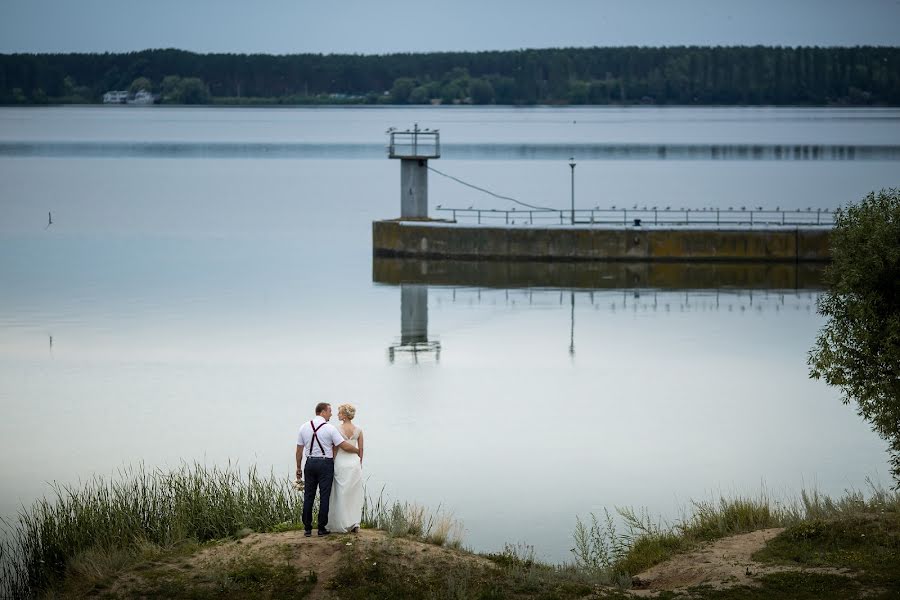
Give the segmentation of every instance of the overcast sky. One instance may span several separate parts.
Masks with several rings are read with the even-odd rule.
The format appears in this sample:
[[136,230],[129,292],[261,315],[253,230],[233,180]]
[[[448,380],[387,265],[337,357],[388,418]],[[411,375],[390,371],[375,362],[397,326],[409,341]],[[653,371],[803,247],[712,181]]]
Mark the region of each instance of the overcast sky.
[[660,45],[900,45],[900,0],[347,0],[0,0],[0,52],[117,52],[152,48],[173,47],[201,52],[318,53],[374,53],[535,48],[567,46]]

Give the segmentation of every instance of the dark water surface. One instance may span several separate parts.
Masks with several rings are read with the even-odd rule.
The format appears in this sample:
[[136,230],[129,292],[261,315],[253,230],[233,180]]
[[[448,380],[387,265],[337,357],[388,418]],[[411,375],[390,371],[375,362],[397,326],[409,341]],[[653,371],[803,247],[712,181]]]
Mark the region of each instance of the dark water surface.
[[[371,260],[371,220],[398,215],[400,166],[381,154],[388,126],[440,127],[447,152],[435,167],[499,193],[564,209],[570,198],[567,151],[578,148],[577,201],[586,205],[667,204],[694,207],[755,205],[829,209],[896,182],[900,110],[753,109],[190,109],[88,108],[0,109],[0,509],[5,516],[48,491],[47,481],[72,482],[142,461],[149,466],[174,466],[183,461],[252,464],[290,476],[296,429],[317,401],[354,402],[369,445],[365,467],[370,489],[453,512],[466,523],[466,541],[478,550],[497,550],[506,542],[531,542],[546,559],[567,560],[575,516],[623,505],[645,506],[653,513],[675,518],[690,498],[767,488],[778,497],[815,485],[829,494],[864,485],[866,475],[887,481],[884,446],[831,389],[806,377],[806,353],[823,321],[814,313],[821,273],[813,267],[713,265],[483,265]],[[438,176],[431,181],[431,204],[507,208],[502,202]],[[818,159],[778,160],[774,148],[824,148]],[[710,148],[751,148],[750,157],[712,156]],[[855,148],[851,161],[828,155],[831,148]],[[672,155],[671,148],[699,149],[697,156]],[[613,148],[643,149],[635,156],[619,155]]]

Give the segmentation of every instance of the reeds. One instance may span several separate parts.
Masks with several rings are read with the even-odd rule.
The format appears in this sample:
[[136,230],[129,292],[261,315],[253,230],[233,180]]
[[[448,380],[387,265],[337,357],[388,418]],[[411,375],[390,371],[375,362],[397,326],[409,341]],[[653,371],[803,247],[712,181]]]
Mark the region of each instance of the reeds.
[[362,527],[382,530],[392,537],[410,537],[436,545],[459,549],[462,545],[462,524],[451,515],[441,511],[439,506],[435,512],[429,512],[421,505],[413,503],[390,502],[386,500],[383,488],[376,499],[366,493],[362,515]]
[[9,534],[0,548],[3,584],[0,595],[29,596],[47,588],[60,579],[73,559],[94,552],[136,548],[143,544],[169,546],[188,540],[205,541],[228,537],[245,528],[263,531],[285,522],[300,522],[302,510],[302,496],[295,491],[286,477],[262,476],[252,467],[245,473],[230,465],[222,468],[186,464],[174,471],[148,470],[142,466],[123,470],[116,479],[93,478],[77,486],[53,485],[53,499],[40,499],[30,508],[21,510],[15,524],[8,524]]
[[849,491],[837,501],[816,491],[802,491],[799,498],[784,502],[774,501],[765,489],[757,496],[722,497],[714,501],[693,501],[690,514],[672,524],[652,520],[647,512],[626,508],[615,509],[625,529],[618,531],[616,520],[607,510],[601,519],[591,513],[589,522],[576,519],[573,551],[577,568],[593,573],[600,579],[619,580],[638,573],[676,554],[690,549],[703,542],[760,529],[789,526],[804,522],[847,519],[874,513],[900,513],[900,492],[887,490],[869,481],[869,496],[860,491]]

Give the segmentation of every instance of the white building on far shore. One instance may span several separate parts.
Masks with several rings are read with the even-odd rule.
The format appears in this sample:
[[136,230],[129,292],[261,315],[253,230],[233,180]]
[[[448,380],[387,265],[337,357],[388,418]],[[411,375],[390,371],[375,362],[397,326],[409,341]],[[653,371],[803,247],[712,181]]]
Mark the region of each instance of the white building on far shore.
[[128,91],[107,91],[103,96],[103,103],[108,104],[123,104],[127,102],[128,98]]
[[153,104],[155,100],[155,96],[150,92],[142,89],[134,94],[133,98],[127,100],[127,104],[135,104],[144,105]]

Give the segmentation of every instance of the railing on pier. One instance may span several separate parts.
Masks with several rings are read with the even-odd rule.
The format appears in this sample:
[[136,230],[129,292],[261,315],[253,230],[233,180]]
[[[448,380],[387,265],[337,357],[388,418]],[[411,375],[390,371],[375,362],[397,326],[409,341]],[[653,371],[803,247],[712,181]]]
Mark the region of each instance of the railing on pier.
[[420,129],[416,123],[414,129],[404,131],[388,130],[389,136],[389,143],[387,150],[389,158],[410,159],[433,159],[440,158],[440,139],[438,130]]
[[810,226],[833,227],[835,213],[829,209],[813,208],[786,210],[715,208],[686,209],[630,208],[600,208],[568,210],[540,209],[494,209],[458,208],[438,206],[436,210],[451,216],[452,221],[474,221],[480,224],[530,225],[605,225],[638,226],[642,225],[691,226],[695,225],[752,227],[757,226]]

